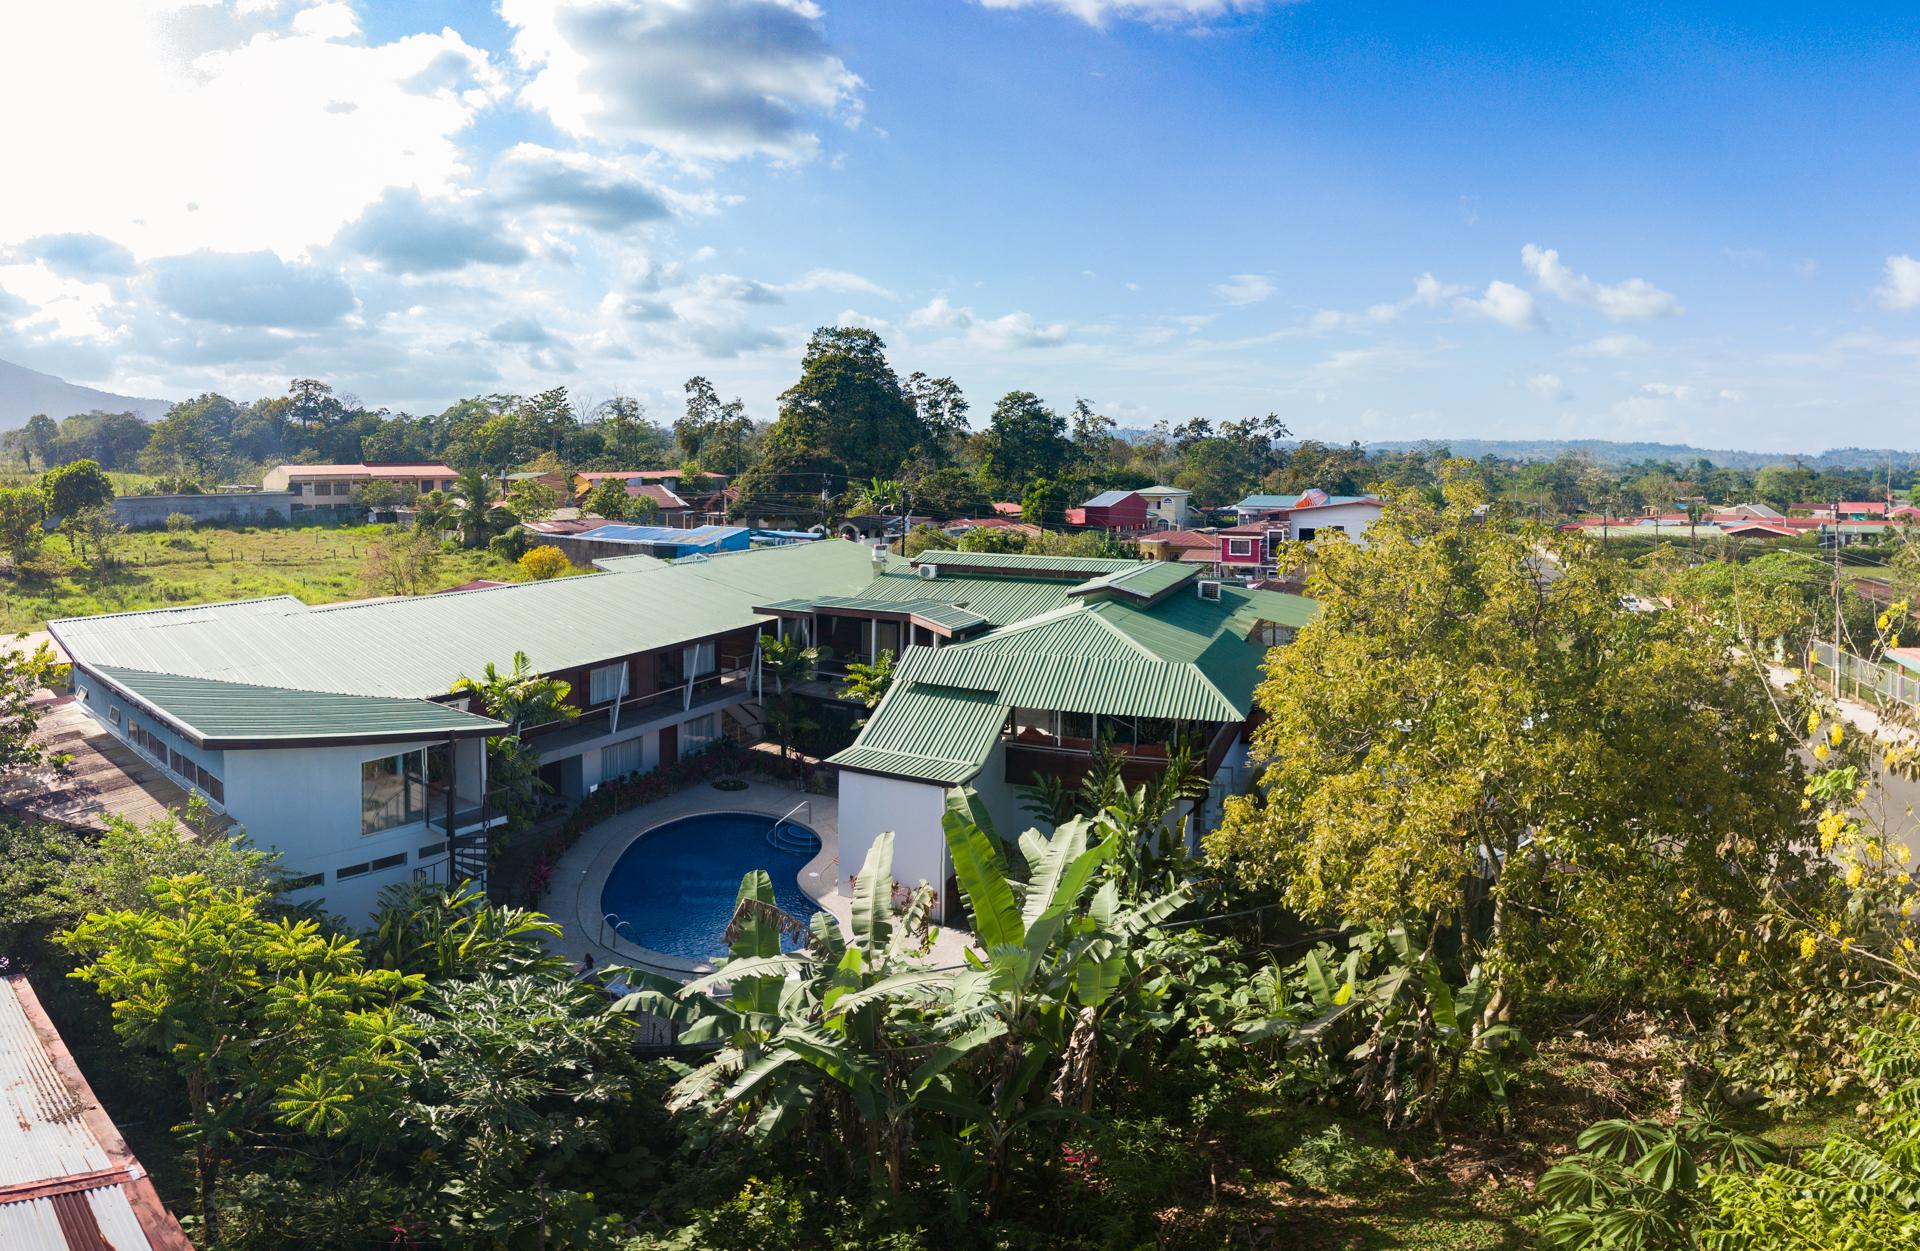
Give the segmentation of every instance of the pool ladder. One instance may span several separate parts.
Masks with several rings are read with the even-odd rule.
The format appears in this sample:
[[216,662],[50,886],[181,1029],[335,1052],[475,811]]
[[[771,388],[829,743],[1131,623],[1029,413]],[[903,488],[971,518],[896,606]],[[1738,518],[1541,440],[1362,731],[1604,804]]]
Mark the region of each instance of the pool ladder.
[[788,827],[787,823],[795,814],[804,810],[811,821],[811,801],[807,800],[797,805],[777,820],[767,833],[767,843],[775,849],[793,854],[812,856],[821,849],[822,844],[817,834],[801,826]]

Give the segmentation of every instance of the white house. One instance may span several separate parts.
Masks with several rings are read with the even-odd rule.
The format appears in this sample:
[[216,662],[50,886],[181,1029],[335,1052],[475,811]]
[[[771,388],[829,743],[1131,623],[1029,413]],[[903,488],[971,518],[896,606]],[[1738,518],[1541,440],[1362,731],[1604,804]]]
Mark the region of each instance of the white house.
[[1155,485],[1139,489],[1134,493],[1146,500],[1149,523],[1159,529],[1185,529],[1189,523],[1191,492],[1176,487]]
[[1244,525],[1260,522],[1285,522],[1291,539],[1309,541],[1323,534],[1338,531],[1357,542],[1363,542],[1365,533],[1384,511],[1384,502],[1375,496],[1334,496],[1315,488],[1294,496],[1258,494],[1248,496],[1234,505],[1238,523]]

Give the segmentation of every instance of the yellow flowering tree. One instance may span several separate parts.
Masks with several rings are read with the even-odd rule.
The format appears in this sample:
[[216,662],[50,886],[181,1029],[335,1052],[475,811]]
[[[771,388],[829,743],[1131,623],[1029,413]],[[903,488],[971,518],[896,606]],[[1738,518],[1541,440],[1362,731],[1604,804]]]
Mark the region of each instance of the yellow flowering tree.
[[1579,537],[1539,528],[1484,502],[1464,475],[1449,477],[1439,506],[1411,494],[1396,496],[1362,547],[1334,541],[1281,559],[1308,563],[1307,589],[1322,611],[1288,646],[1272,652],[1256,700],[1265,717],[1253,744],[1263,772],[1255,795],[1229,800],[1226,822],[1207,842],[1211,857],[1248,886],[1277,888],[1289,905],[1313,919],[1383,929],[1400,922],[1429,939],[1458,938],[1464,965],[1482,962],[1500,989],[1486,1010],[1491,1021],[1519,987],[1560,973],[1621,983],[1657,981],[1712,953],[1715,935],[1738,930],[1753,913],[1749,876],[1727,872],[1736,861],[1765,878],[1804,871],[1808,829],[1791,735],[1781,735],[1764,686],[1695,615],[1628,607],[1628,571]]

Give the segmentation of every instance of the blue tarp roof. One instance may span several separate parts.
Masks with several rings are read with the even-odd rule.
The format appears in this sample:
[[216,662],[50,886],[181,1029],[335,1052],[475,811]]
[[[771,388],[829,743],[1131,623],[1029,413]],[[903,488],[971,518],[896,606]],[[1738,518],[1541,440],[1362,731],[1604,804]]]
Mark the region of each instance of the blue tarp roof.
[[714,546],[734,536],[747,534],[745,527],[715,526],[701,526],[683,529],[670,527],[623,524],[610,524],[585,532],[579,538],[601,541],[668,544],[693,547]]

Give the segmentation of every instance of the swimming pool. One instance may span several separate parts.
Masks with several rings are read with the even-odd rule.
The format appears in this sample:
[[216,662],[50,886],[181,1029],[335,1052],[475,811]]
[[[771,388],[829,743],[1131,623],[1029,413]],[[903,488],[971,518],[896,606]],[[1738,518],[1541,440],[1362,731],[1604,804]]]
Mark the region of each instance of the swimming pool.
[[819,908],[798,886],[797,874],[818,847],[817,835],[792,821],[781,823],[782,842],[792,843],[791,833],[804,831],[813,850],[791,850],[768,843],[775,818],[758,814],[722,811],[683,818],[650,830],[633,841],[614,864],[601,893],[600,912],[618,919],[617,934],[640,946],[690,960],[703,960],[726,953],[725,931],[731,919],[742,876],[754,868],[768,871],[779,907],[805,922]]

